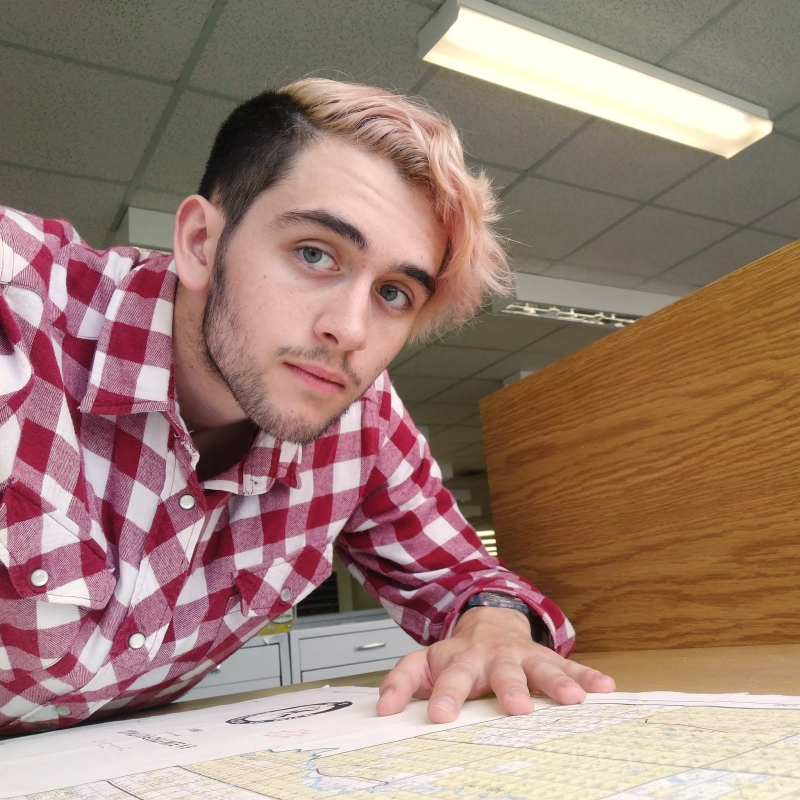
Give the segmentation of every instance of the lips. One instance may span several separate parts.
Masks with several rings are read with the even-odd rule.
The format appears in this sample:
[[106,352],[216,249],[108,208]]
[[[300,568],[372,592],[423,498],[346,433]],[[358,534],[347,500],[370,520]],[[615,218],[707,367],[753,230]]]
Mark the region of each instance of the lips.
[[294,376],[310,387],[325,393],[335,393],[342,390],[346,387],[346,380],[342,375],[315,364],[284,362],[286,366]]

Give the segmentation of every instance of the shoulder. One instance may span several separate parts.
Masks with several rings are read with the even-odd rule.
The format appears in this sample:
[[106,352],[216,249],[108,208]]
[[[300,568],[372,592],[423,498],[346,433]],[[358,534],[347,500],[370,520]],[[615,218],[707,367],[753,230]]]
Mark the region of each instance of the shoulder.
[[46,219],[0,205],[0,290],[13,307],[15,297],[21,303],[19,290],[29,299],[33,293],[42,304],[42,323],[51,322],[80,338],[96,338],[99,332],[99,324],[115,290],[133,268],[143,263],[150,254],[131,247],[96,250],[84,241],[71,223],[62,219]]

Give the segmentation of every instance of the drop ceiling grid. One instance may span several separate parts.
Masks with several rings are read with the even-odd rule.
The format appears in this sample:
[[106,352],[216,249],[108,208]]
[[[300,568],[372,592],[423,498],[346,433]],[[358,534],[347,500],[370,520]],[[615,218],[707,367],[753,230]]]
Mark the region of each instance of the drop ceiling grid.
[[[499,4],[769,107],[776,113],[776,134],[729,162],[423,64],[416,57],[416,34],[438,6],[437,0],[381,0],[368,15],[350,0],[270,2],[270,17],[259,0],[206,0],[72,1],[58,6],[34,0],[5,0],[0,6],[0,53],[4,103],[0,147],[0,202],[11,202],[36,213],[69,217],[94,245],[109,231],[122,201],[170,212],[196,186],[215,127],[239,97],[331,65],[352,77],[402,89],[416,86],[425,98],[449,112],[464,133],[472,166],[483,166],[502,194],[507,213],[504,225],[513,238],[531,241],[533,248],[514,247],[514,257],[523,271],[680,295],[800,235],[800,86],[796,80],[800,58],[795,42],[800,6],[793,0],[771,0],[770,4],[722,0],[675,0],[671,3],[598,3],[593,0],[499,0]],[[471,397],[498,385],[501,370],[541,363],[582,344],[568,330],[550,330],[537,344],[509,327],[482,340],[478,328],[441,342],[441,349],[464,347],[499,351],[458,379],[415,377],[421,392],[409,404],[437,406]],[[665,250],[641,267],[631,255],[639,252],[644,263],[649,248]],[[395,362],[412,364],[419,351],[409,351]],[[684,220],[692,232],[683,242],[677,220]],[[455,413],[443,432],[465,424]],[[68,22],[80,16],[80,30]],[[497,347],[508,336],[511,348]]]
[[[435,101],[438,93],[451,94],[450,110],[446,101],[441,104],[456,117],[470,115],[473,119],[484,110],[488,112],[481,124],[485,130],[497,130],[497,119],[508,119],[512,121],[511,129],[526,131],[522,141],[534,139],[537,145],[546,149],[543,163],[539,171],[543,178],[563,175],[565,160],[571,155],[578,164],[582,157],[598,162],[581,142],[586,138],[595,145],[608,124],[595,122],[579,135],[577,142],[571,142],[559,153],[561,143],[575,130],[575,124],[586,120],[583,115],[535,101],[520,103],[517,95],[503,90],[495,90],[490,86],[439,70],[422,92]],[[219,100],[219,113],[187,113],[187,106],[201,107],[196,91],[188,91],[180,97],[175,111],[154,151],[151,162],[144,171],[143,178],[137,186],[132,187],[131,196],[148,197],[148,191],[174,195],[167,203],[161,198],[155,198],[161,208],[174,203],[179,194],[193,190],[202,167],[202,158],[198,154],[207,149],[211,134],[207,130],[199,137],[196,128],[198,120],[205,122],[210,131],[230,107],[230,103]],[[258,4],[241,2],[225,6],[188,81],[201,91],[218,91],[230,95],[230,83],[209,83],[208,75],[216,68],[221,53],[228,53],[237,41],[240,49],[252,52],[250,48],[241,48],[242,25],[258,32],[265,28],[264,15],[258,13]],[[693,15],[669,13],[670,25],[658,26],[659,34],[653,34],[660,44],[646,52],[653,61],[680,47],[686,36],[691,37],[723,8],[726,4],[707,3],[693,6]],[[575,30],[574,26],[593,18],[594,11],[579,2],[565,4],[527,3],[504,4],[526,13],[535,13],[537,17],[552,24],[572,22],[563,26],[585,36],[586,30]],[[380,17],[384,26],[391,20],[393,29],[406,25],[411,34],[428,18],[430,5],[409,3],[405,0],[395,0],[381,6],[386,17]],[[503,146],[501,160],[490,159],[489,172],[493,170],[502,174],[496,183],[501,186],[519,174],[520,168],[538,157],[535,151],[517,157],[509,156],[508,148]],[[282,23],[275,26],[278,30],[304,30],[298,9],[302,9],[302,4],[285,2],[273,9],[274,18]],[[189,4],[185,11],[191,6],[191,19],[177,21],[171,27],[180,28],[182,39],[171,49],[175,52],[187,53],[189,48],[185,36],[187,30],[199,31],[197,14],[198,4]],[[333,20],[341,25],[348,20],[347,13],[335,3],[325,5],[323,13],[316,6],[315,23],[329,26]],[[662,145],[663,160],[668,162],[677,152],[686,153],[688,162],[697,157],[697,152],[668,143],[663,143],[633,132],[633,136],[647,142],[650,147]],[[613,31],[620,31],[620,20],[611,11],[606,13],[607,20],[594,29],[591,37],[607,45],[616,45],[605,37]],[[174,66],[168,69],[162,65],[158,71],[151,66],[125,62],[125,66],[131,68],[148,69],[160,78],[175,74]],[[622,188],[620,196],[628,195],[631,200],[640,200],[645,189],[640,183]],[[599,187],[588,172],[587,177],[573,184],[567,181],[563,184],[583,188],[600,188],[606,184],[601,179]],[[98,60],[100,68],[109,66],[110,59],[104,54],[85,47],[81,53]],[[575,267],[584,265],[565,262],[560,265],[558,259],[547,274],[566,275],[571,272],[563,266]],[[42,39],[66,58],[69,49],[51,36]],[[616,165],[610,156],[607,170],[613,174],[625,173],[625,163]],[[531,135],[531,125],[545,126],[543,135]],[[643,19],[652,21],[653,8],[642,8]],[[601,281],[614,284],[613,275],[601,275]],[[608,134],[611,140],[604,145],[614,150],[613,134]],[[621,154],[631,149],[617,146],[617,152]],[[10,3],[5,9],[7,17],[12,6],[21,4]],[[619,136],[624,140],[631,132],[623,131]],[[573,179],[580,176],[574,170],[569,174]],[[145,15],[152,14],[154,8],[148,7]],[[519,117],[521,107],[528,117]],[[670,270],[678,265],[679,261],[667,266]],[[575,239],[576,247],[586,244]],[[547,153],[555,153],[557,157],[550,159]],[[767,216],[776,209],[770,209],[762,216]],[[5,162],[17,163],[12,159],[4,158]],[[659,161],[655,155],[648,162]],[[669,173],[669,163],[662,166]],[[97,21],[100,30],[99,22],[108,22],[104,18]],[[207,2],[204,7],[207,11],[211,7]],[[630,285],[629,280],[623,280],[625,286]],[[692,20],[691,31],[686,26]],[[156,19],[150,22],[157,28]],[[575,14],[582,7],[583,14]],[[7,26],[7,30],[13,31],[13,26]],[[413,34],[407,39],[413,43]],[[621,271],[606,269],[610,273]],[[255,16],[258,24],[253,27]],[[136,152],[135,146],[128,152]],[[627,170],[636,173],[642,170]],[[511,217],[516,210],[511,209]],[[687,259],[696,254],[688,254]]]

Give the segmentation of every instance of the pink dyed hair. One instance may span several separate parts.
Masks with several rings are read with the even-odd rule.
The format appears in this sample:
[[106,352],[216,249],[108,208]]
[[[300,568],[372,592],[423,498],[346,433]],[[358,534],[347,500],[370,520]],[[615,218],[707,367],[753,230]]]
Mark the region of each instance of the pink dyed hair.
[[448,244],[444,262],[437,276],[435,293],[424,307],[415,324],[412,340],[420,340],[459,328],[471,319],[489,296],[508,294],[512,284],[511,272],[500,237],[491,227],[499,218],[496,199],[485,174],[473,175],[465,163],[461,139],[451,122],[416,99],[396,95],[381,89],[318,78],[308,78],[293,83],[278,91],[294,99],[314,127],[390,160],[409,183],[424,190],[431,200],[435,214],[447,235]]

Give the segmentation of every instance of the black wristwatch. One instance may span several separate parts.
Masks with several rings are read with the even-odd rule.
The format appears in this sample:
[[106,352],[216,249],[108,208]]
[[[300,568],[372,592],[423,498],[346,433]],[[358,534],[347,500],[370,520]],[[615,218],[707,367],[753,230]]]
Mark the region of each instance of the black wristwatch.
[[476,594],[469,598],[466,609],[483,606],[503,608],[507,608],[518,611],[526,616],[530,622],[532,639],[538,643],[552,649],[552,637],[542,618],[537,614],[532,612],[530,607],[523,601],[513,596],[494,592],[484,591]]

